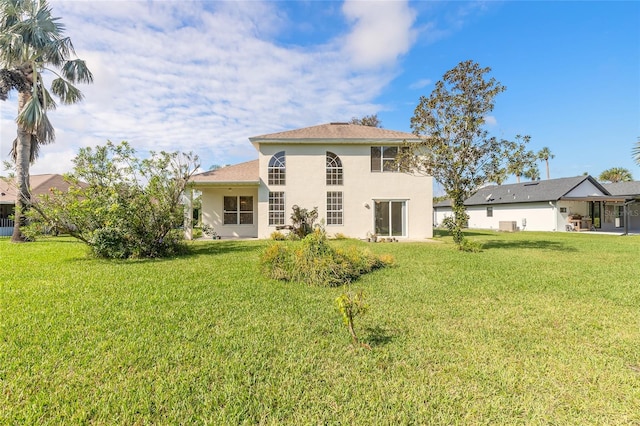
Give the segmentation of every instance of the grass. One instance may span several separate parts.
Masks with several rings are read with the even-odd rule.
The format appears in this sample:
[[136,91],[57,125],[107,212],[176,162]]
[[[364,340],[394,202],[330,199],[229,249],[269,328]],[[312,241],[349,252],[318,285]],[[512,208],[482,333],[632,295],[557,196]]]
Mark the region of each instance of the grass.
[[[366,291],[371,310],[355,324],[360,337],[372,350],[353,347],[333,300],[345,289],[320,288],[265,279],[259,274],[258,257],[267,242],[208,241],[195,243],[190,256],[166,260],[108,261],[86,258],[84,246],[64,238],[14,245],[0,238],[0,424],[620,424],[640,424],[640,241],[638,237],[528,232],[509,234],[477,232],[469,236],[485,245],[482,253],[457,252],[447,236],[436,238],[440,243],[366,244],[373,252],[393,254],[397,265],[364,276],[353,285]],[[336,240],[336,245],[365,243]]]

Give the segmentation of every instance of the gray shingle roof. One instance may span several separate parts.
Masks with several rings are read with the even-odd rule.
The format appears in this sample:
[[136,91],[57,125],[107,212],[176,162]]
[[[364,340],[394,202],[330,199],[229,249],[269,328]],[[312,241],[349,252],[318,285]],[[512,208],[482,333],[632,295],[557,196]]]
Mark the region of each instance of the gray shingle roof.
[[528,202],[554,201],[558,200],[580,184],[586,180],[588,180],[596,186],[601,187],[591,176],[577,176],[579,177],[563,178],[504,185],[493,185],[482,188],[465,201],[465,205],[504,204]]
[[400,143],[405,140],[410,141],[416,141],[420,140],[412,133],[403,132],[368,126],[359,125],[347,123],[328,123],[304,128],[257,136],[249,138],[253,144],[260,143],[313,143],[342,142],[347,141],[350,143],[383,143],[387,142]]
[[633,181],[629,182],[623,182],[611,183],[603,184],[602,186],[613,195],[617,195],[626,196],[624,195],[633,196],[640,195],[640,181]]

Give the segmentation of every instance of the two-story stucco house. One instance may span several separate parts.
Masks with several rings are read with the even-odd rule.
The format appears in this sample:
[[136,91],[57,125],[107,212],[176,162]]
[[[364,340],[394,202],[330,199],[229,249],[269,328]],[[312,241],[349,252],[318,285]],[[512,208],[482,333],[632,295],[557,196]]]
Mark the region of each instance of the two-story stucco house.
[[418,140],[413,134],[385,129],[344,123],[330,123],[304,128],[248,138],[259,153],[256,160],[194,175],[191,181],[191,188],[202,192],[202,223],[213,227],[219,236],[267,238],[280,227],[291,223],[290,216],[294,205],[307,209],[318,208],[319,220],[323,220],[328,234],[341,234],[356,238],[365,238],[369,232],[379,236],[418,240],[432,237],[432,178],[412,175],[400,172],[395,161],[396,154],[404,142],[414,142]]

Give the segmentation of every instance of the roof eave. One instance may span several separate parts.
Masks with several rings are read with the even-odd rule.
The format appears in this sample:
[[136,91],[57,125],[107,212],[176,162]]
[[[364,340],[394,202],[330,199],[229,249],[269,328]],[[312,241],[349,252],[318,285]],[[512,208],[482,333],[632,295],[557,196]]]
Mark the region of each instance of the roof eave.
[[188,186],[193,188],[200,187],[226,187],[230,186],[243,187],[259,187],[260,183],[259,181],[189,181]]

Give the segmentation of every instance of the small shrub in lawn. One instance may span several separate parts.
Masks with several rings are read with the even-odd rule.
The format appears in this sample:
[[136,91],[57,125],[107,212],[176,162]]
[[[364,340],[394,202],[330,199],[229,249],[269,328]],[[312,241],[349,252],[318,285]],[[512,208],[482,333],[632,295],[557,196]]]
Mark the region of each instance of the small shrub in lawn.
[[359,341],[355,331],[354,320],[356,316],[363,315],[368,309],[368,305],[366,304],[364,294],[362,290],[354,292],[352,290],[342,294],[336,299],[336,303],[342,315],[344,324],[346,325],[352,338],[354,344],[358,345]]
[[484,249],[481,243],[477,241],[470,240],[466,238],[465,238],[459,246],[459,249],[462,251],[475,253],[480,252]]
[[264,273],[274,279],[303,282],[312,285],[336,287],[349,282],[363,274],[392,263],[388,256],[384,258],[379,257],[366,250],[360,250],[356,247],[343,248],[335,250],[329,244],[324,229],[318,228],[313,232],[300,241],[278,242],[271,245],[262,253],[261,262]]
[[283,233],[279,231],[275,231],[270,234],[270,236],[271,240],[278,241],[283,241],[287,239],[286,235]]

